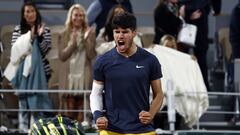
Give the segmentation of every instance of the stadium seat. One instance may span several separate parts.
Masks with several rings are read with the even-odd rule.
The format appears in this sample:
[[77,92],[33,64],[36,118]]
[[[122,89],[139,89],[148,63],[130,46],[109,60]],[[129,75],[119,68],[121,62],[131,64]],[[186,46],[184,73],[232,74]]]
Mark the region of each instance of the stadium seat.
[[231,55],[232,51],[231,45],[229,39],[229,29],[230,28],[227,27],[219,29],[218,34],[218,42],[221,48],[222,52],[224,56],[224,58],[227,58],[225,59],[230,60]]
[[142,26],[144,27],[139,27],[137,28],[137,32],[139,32],[141,37],[143,47],[146,48],[148,48],[152,43],[154,37],[155,31],[154,33],[154,29],[153,27],[149,27],[145,26],[147,27]]
[[3,26],[2,26],[0,34],[0,38],[2,42],[3,47],[3,51],[0,56],[0,64],[2,69],[5,69],[8,63],[9,63],[10,57],[11,47],[11,43],[12,33],[15,26],[13,25],[5,25]]

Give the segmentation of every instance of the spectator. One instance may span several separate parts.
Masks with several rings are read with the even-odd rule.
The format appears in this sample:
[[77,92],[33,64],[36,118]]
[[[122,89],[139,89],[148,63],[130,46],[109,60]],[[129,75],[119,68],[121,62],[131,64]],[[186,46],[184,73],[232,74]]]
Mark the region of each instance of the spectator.
[[[167,35],[164,35],[161,39],[161,40],[160,44],[167,47],[177,50],[178,50],[177,42],[176,41],[175,37],[174,37],[171,35],[165,34]],[[193,60],[197,60],[195,56],[193,55],[191,55],[191,56]]]
[[99,33],[101,28],[105,26],[105,21],[106,23],[107,16],[112,7],[119,4],[123,5],[127,10],[128,12],[133,13],[132,8],[132,4],[131,6],[130,0],[94,0],[90,6],[89,7],[87,11],[87,16],[89,21],[89,25],[92,26],[95,22],[96,24],[96,37]]
[[178,4],[177,6],[178,0],[159,0],[159,2],[157,6],[154,11],[154,26],[155,34],[153,43],[155,44],[159,44],[160,40],[161,39],[163,35],[167,34],[177,37],[178,32],[181,27],[182,23],[181,19],[178,17],[184,17],[184,6],[183,6],[179,9]]
[[[230,35],[229,35],[231,46],[232,44],[232,60],[240,58],[240,26],[239,22],[240,14],[240,0],[238,2],[232,11],[231,15],[230,26]],[[234,86],[233,80],[234,78],[234,66],[233,61],[231,61],[228,66],[229,76],[228,82],[229,84]],[[235,115],[230,119],[230,123],[233,124],[239,120],[239,116]],[[233,105],[232,109],[233,107],[235,110],[237,109],[235,104],[234,104]],[[236,103],[235,100],[237,97],[234,96],[234,103],[235,103]],[[236,90],[238,89],[232,88],[235,89],[235,92],[240,92]]]
[[240,15],[240,0],[237,5],[236,5],[232,11],[230,23],[230,40],[232,47],[232,51],[233,59],[238,58],[240,58],[240,25],[239,21]]
[[[163,96],[160,79],[162,75],[161,70],[161,66],[156,57],[145,50],[137,46],[133,41],[133,39],[136,34],[136,18],[127,12],[124,12],[114,16],[112,23],[113,33],[114,39],[116,43],[116,47],[106,53],[97,59],[94,68],[94,78],[92,90],[90,97],[90,103],[92,112],[96,121],[96,125],[100,131],[100,135],[111,134],[144,134],[148,135],[152,134],[156,134],[152,124],[152,120],[154,116],[159,110],[162,103]],[[149,101],[150,85],[152,87],[153,97],[151,105]],[[103,109],[107,109],[104,114]],[[104,90],[104,98],[103,95],[103,88]]]
[[196,42],[196,46],[194,49],[194,54],[196,57],[198,61],[207,89],[210,90],[208,82],[208,73],[207,60],[208,40],[208,17],[210,10],[210,6],[214,7],[213,8],[213,15],[217,15],[220,14],[221,0],[181,0],[181,3],[185,5],[185,19],[187,23],[193,24],[197,26],[197,32],[196,39],[195,44]]
[[167,47],[177,50],[177,45],[175,37],[174,37],[170,35],[167,34],[165,35],[161,38],[161,40],[160,44]]
[[[65,24],[65,28],[59,37],[59,53],[58,51],[59,58],[62,62],[59,70],[61,74],[59,81],[59,88],[64,89],[77,90],[83,92],[83,90],[87,90],[91,89],[92,73],[92,63],[96,55],[95,48],[95,31],[89,27],[87,21],[85,8],[79,4],[75,4],[69,9]],[[63,95],[63,99],[60,103],[60,108],[65,108],[69,110],[83,110],[84,94],[82,93],[70,93],[61,95],[61,100]],[[73,119],[77,119],[79,122],[83,122],[83,112],[75,113],[68,111],[67,116]]]
[[[50,67],[48,61],[45,57],[51,48],[51,40],[50,29],[42,23],[41,16],[39,12],[34,3],[30,2],[25,2],[21,10],[21,20],[20,25],[15,26],[12,36],[12,43],[10,63],[4,73],[5,77],[10,81],[13,86],[13,88],[22,90],[23,89],[35,90],[38,89],[47,89],[47,82],[51,75],[50,71]],[[19,109],[52,109],[52,103],[49,98],[47,93],[17,93],[19,100]],[[30,118],[38,119],[40,117],[47,117],[47,113],[37,112],[31,112],[31,113],[23,111],[19,111],[19,129],[25,132],[27,132],[30,127]],[[11,71],[11,66],[16,68],[16,72]]]

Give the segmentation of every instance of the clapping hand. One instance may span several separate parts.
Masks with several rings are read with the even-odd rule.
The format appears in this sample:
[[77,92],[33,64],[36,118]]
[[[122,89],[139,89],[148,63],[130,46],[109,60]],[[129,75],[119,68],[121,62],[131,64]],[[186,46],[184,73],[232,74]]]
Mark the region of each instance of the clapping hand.
[[42,36],[43,33],[45,29],[45,25],[43,22],[42,24],[37,26],[37,33],[36,32],[35,26],[36,27],[34,24],[31,28],[31,36],[32,40],[35,36]]
[[43,22],[42,24],[38,26],[38,32],[37,30],[38,36],[42,36],[43,33],[45,29],[45,24]]

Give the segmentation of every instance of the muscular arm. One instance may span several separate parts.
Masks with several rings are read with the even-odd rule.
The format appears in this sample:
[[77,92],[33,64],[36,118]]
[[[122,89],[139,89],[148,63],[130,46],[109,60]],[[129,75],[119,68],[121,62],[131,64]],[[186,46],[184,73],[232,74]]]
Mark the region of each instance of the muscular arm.
[[148,124],[152,122],[152,120],[157,112],[158,112],[162,104],[163,100],[163,94],[161,85],[161,81],[162,80],[159,79],[151,81],[151,85],[153,94],[153,98],[152,102],[150,106],[150,110],[147,112],[148,111],[143,111],[139,113],[139,117],[140,121],[144,124]]
[[155,80],[151,81],[151,85],[153,94],[153,98],[150,108],[149,112],[154,116],[159,110],[162,104],[163,100],[163,93],[161,84],[161,80],[159,79],[157,80]]

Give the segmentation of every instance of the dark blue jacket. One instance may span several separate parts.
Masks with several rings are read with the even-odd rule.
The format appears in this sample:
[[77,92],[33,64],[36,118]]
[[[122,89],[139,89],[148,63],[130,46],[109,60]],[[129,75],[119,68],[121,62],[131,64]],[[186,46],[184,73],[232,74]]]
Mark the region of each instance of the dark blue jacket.
[[179,0],[180,5],[184,4],[185,6],[186,4],[186,17],[184,18],[190,18],[191,13],[199,9],[201,12],[207,15],[209,14],[211,6],[212,8],[215,13],[216,14],[220,14],[221,8],[221,0]]
[[233,58],[240,58],[240,20],[239,22],[240,18],[240,0],[239,2],[234,8],[232,11],[230,23],[230,35],[229,33],[230,37],[229,36],[232,47],[232,52]]

